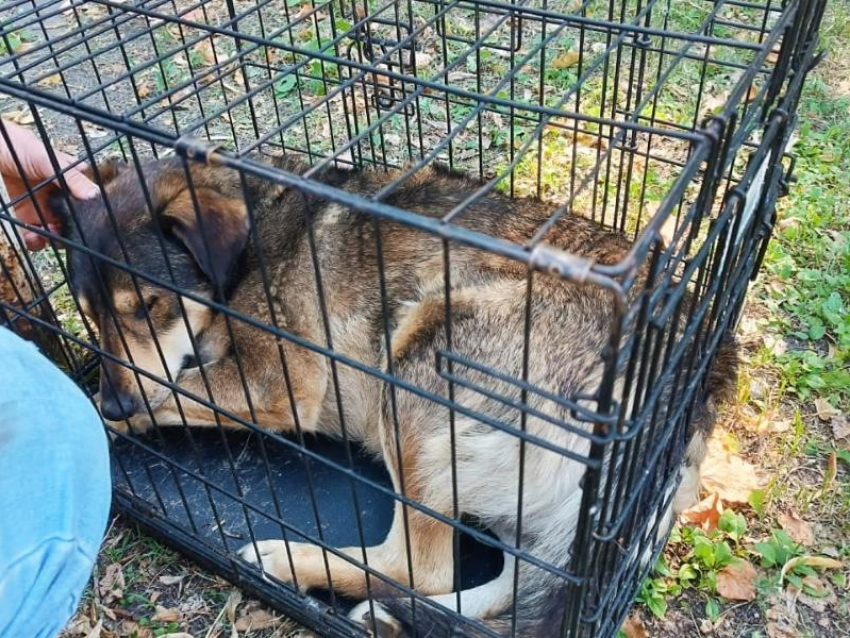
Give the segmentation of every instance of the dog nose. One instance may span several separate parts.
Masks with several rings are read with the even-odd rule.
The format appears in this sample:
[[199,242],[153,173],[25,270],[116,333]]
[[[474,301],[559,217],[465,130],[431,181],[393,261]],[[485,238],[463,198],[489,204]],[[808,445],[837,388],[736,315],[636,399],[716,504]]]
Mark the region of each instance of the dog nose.
[[133,399],[129,396],[120,392],[115,393],[104,390],[101,397],[100,410],[103,417],[111,421],[118,421],[126,419],[133,415],[135,411],[135,407]]

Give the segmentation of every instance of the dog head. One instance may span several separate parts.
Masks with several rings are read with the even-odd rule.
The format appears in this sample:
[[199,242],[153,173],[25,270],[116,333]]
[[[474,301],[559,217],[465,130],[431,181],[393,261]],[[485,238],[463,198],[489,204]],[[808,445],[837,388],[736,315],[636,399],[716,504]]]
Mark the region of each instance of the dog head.
[[248,219],[237,176],[223,168],[193,167],[188,175],[182,161],[175,158],[156,161],[134,167],[116,162],[96,167],[93,177],[102,187],[102,197],[86,201],[69,200],[61,193],[50,204],[63,221],[65,237],[85,248],[68,247],[69,284],[82,309],[98,331],[99,346],[106,354],[101,357],[100,410],[108,420],[120,420],[161,404],[171,391],[149,375],[135,373],[124,361],[158,378],[175,380],[180,370],[201,356],[195,349],[200,335],[210,324],[215,313],[208,305],[181,295],[160,284],[168,284],[207,300],[227,295],[235,265],[244,249],[248,234]]

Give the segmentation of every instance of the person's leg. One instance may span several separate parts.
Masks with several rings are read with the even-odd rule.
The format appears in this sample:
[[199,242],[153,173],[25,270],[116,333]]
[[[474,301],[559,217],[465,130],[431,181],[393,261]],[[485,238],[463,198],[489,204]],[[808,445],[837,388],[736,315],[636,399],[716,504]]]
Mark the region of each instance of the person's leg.
[[89,400],[62,372],[41,355],[33,345],[0,326],[0,638],[51,637],[59,633],[73,614],[92,569],[104,533],[110,507],[111,487],[107,442],[100,418]]

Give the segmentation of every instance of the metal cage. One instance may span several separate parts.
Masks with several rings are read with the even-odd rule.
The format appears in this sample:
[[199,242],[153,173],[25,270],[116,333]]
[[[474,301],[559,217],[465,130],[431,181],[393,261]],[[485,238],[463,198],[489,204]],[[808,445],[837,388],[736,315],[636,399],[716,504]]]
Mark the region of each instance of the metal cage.
[[[334,345],[326,301],[341,292],[325,285],[316,237],[311,238],[322,338],[308,341],[278,320],[266,321],[234,309],[225,289],[209,297],[179,286],[180,272],[154,272],[104,253],[95,243],[59,237],[15,218],[14,206],[54,182],[27,183],[26,194],[2,199],[3,278],[0,316],[10,329],[34,339],[95,399],[101,358],[185,397],[180,381],[106,350],[68,282],[66,251],[75,250],[132,278],[175,292],[181,301],[209,307],[230,326],[244,324],[322,359],[338,420],[350,420],[345,370],[367,375],[380,387],[390,421],[400,392],[428,401],[450,435],[452,507],[442,513],[393,485],[383,463],[367,454],[343,426],[337,439],[310,435],[297,426],[284,435],[219,406],[212,391],[192,398],[229,422],[209,428],[155,426],[147,433],[110,425],[115,505],[146,529],[325,636],[362,635],[364,628],[346,615],[354,603],[330,586],[308,592],[295,581],[286,584],[238,557],[239,546],[271,538],[320,546],[328,559],[356,563],[364,571],[370,600],[381,600],[389,587],[416,610],[439,609],[448,627],[474,635],[614,636],[667,537],[667,513],[680,475],[689,424],[705,396],[708,372],[723,338],[734,326],[771,234],[776,199],[788,188],[794,161],[786,152],[803,81],[815,60],[823,0],[271,0],[65,0],[9,0],[0,9],[0,106],[4,117],[31,127],[41,138],[92,167],[116,156],[144,183],[149,158],[169,158],[190,183],[196,166],[236,170],[253,224],[249,183],[266,182],[304,195],[306,201],[330,202],[367,219],[380,274],[370,292],[382,310],[374,319],[387,349],[399,312],[387,292],[385,230],[391,226],[436,239],[434,258],[442,274],[434,284],[445,304],[439,330],[451,336],[459,297],[451,265],[464,253],[491,255],[520,269],[526,307],[520,321],[523,371],[483,365],[446,340],[430,363],[445,392],[410,384],[390,366],[356,359]],[[566,457],[579,469],[574,515],[554,533],[568,560],[552,565],[517,539],[500,538],[457,504],[464,487],[453,450],[459,421],[502,433],[519,475],[515,521],[523,522],[525,458],[535,446]],[[515,594],[521,569],[514,568],[512,601],[499,611],[509,620],[498,628],[465,613],[462,601],[436,603],[418,591],[414,573],[403,583],[338,548],[375,546],[388,532],[396,505],[408,516],[423,515],[452,528],[453,592],[494,579],[506,561],[544,571],[558,581],[556,613],[523,630]],[[536,294],[552,278],[582,290],[599,289],[609,301],[603,346],[594,353],[603,371],[582,392],[551,392],[528,378]],[[464,221],[473,206],[494,194],[555,202],[523,241],[493,235]],[[437,162],[475,178],[468,194],[435,218],[409,210],[395,194]],[[547,234],[568,216],[582,216],[629,239],[630,249],[614,264],[550,245]],[[376,192],[354,191],[320,178],[322,169],[396,171]],[[567,450],[533,434],[526,423],[544,417],[582,442]],[[259,160],[257,152],[307,159],[313,167],[301,175]],[[47,251],[29,254],[18,237],[24,228],[50,239]],[[263,289],[272,318],[278,294],[264,270]],[[71,224],[79,224],[78,203],[65,196]],[[248,243],[270,260],[258,234],[249,233]],[[236,373],[231,388],[248,393],[247,381]],[[553,337],[586,338],[552,325]],[[58,157],[50,151],[59,184],[64,185]],[[149,194],[140,216],[155,213]],[[148,249],[166,252],[164,240]],[[412,572],[410,556],[398,558]]]

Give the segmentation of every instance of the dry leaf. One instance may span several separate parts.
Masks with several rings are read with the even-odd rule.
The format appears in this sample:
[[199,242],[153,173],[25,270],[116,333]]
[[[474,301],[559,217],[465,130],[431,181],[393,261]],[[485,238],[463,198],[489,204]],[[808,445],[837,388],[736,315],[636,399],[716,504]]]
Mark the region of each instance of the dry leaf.
[[234,625],[238,631],[243,632],[251,630],[259,630],[271,628],[278,624],[278,619],[267,611],[262,609],[256,609],[241,616]]
[[66,635],[73,636],[84,636],[92,631],[92,626],[88,618],[86,618],[80,611],[71,622],[65,627],[64,632]]
[[775,64],[778,62],[779,58],[779,52],[777,51],[772,51],[767,55],[766,60],[769,64]]
[[416,51],[414,54],[414,58],[417,69],[420,69],[429,65],[430,65],[433,60],[433,55],[426,53],[427,52]]
[[101,638],[101,633],[103,621],[99,619],[97,623],[94,627],[84,638]]
[[206,65],[212,65],[216,63],[216,57],[211,38],[209,38],[197,43],[193,48]]
[[105,597],[115,590],[123,590],[126,585],[121,565],[117,563],[108,564],[103,577],[99,581],[99,589],[101,596]]
[[769,638],[799,638],[798,634],[796,630],[783,624],[774,622],[768,622],[766,625],[766,631]]
[[844,566],[841,562],[835,559],[822,556],[799,556],[793,558],[786,562],[781,571],[781,581],[783,581],[787,573],[796,567],[801,565],[823,569],[840,569]]
[[632,612],[626,620],[620,630],[625,634],[626,638],[648,638],[649,635],[638,612]]
[[93,139],[105,137],[108,133],[100,127],[89,122],[83,122],[83,128],[88,137]]
[[29,125],[34,123],[34,118],[30,109],[25,107],[18,110],[2,114],[4,118],[20,125]]
[[819,420],[826,422],[830,422],[834,416],[841,416],[841,413],[830,404],[826,399],[820,398],[815,400],[815,407]]
[[180,583],[185,577],[185,575],[176,576],[164,575],[159,577],[159,582],[164,585],[168,586]]
[[791,512],[790,514],[780,514],[778,518],[780,525],[792,540],[803,545],[810,546],[814,543],[814,535],[810,525],[805,521],[799,518],[795,513]]
[[745,98],[745,103],[750,103],[754,101],[758,97],[759,91],[758,87],[754,84],[749,86],[750,87],[746,97]]
[[846,415],[842,414],[837,416],[833,416],[831,420],[831,424],[834,440],[841,440],[850,437],[850,418]]
[[554,59],[551,63],[552,68],[557,69],[566,69],[576,65],[579,61],[581,56],[579,52],[575,51],[567,51]]
[[716,592],[727,599],[732,600],[753,601],[756,596],[754,581],[759,575],[756,569],[749,561],[741,560],[726,567],[717,574]]
[[711,531],[717,527],[721,515],[723,511],[723,504],[718,494],[713,493],[692,507],[682,512],[681,518],[690,524],[698,526],[707,531]]
[[52,86],[56,86],[62,83],[62,78],[60,74],[56,73],[44,78],[37,83],[41,86],[49,87]]
[[751,492],[761,488],[762,484],[756,474],[754,466],[739,456],[730,452],[722,446],[720,432],[709,440],[707,454],[701,469],[701,479],[702,485],[706,491],[717,493],[724,502],[743,503],[748,503]]
[[230,623],[234,623],[235,619],[235,614],[238,607],[242,600],[242,593],[238,590],[234,590],[229,595],[224,608],[225,615]]
[[203,23],[205,22],[203,9],[199,7],[182,15],[181,18],[184,21]]
[[143,100],[149,97],[151,93],[151,84],[146,81],[137,86],[137,90],[138,94],[138,98]]
[[310,15],[313,10],[311,3],[305,2],[301,7],[297,14],[292,18],[292,22],[305,18]]
[[172,608],[168,608],[158,605],[156,605],[154,614],[151,619],[152,621],[166,623],[178,621],[181,617],[179,610]]

